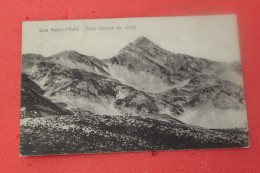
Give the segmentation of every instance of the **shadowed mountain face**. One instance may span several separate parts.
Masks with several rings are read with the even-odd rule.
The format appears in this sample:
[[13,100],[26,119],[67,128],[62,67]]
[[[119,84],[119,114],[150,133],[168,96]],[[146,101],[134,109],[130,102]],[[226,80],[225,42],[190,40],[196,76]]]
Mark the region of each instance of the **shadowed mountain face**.
[[34,118],[46,116],[50,116],[71,114],[71,112],[67,110],[60,107],[47,98],[43,96],[44,92],[38,85],[28,78],[28,76],[22,73],[21,99],[21,118]]
[[[100,60],[92,56],[83,55],[75,51],[65,51],[49,57],[33,54],[27,54],[22,56],[22,73],[21,112],[22,136],[28,140],[34,140],[30,136],[38,135],[39,131],[32,132],[28,137],[27,132],[31,129],[40,128],[47,130],[45,138],[49,138],[55,130],[60,133],[66,131],[75,132],[75,127],[80,127],[77,142],[86,137],[82,134],[89,136],[91,132],[95,132],[89,140],[95,145],[93,138],[110,132],[112,136],[106,140],[116,141],[120,152],[126,146],[122,140],[132,141],[135,147],[128,150],[156,149],[160,146],[164,149],[193,148],[183,143],[186,133],[181,131],[185,129],[194,134],[197,139],[196,146],[200,145],[201,140],[196,131],[204,135],[211,134],[222,135],[223,139],[207,138],[208,142],[212,140],[216,142],[214,147],[233,146],[232,141],[225,132],[209,131],[203,128],[199,128],[190,124],[211,128],[223,128],[246,127],[242,114],[232,114],[233,118],[239,120],[230,121],[230,111],[245,112],[245,104],[243,88],[240,84],[242,80],[241,75],[241,69],[237,61],[231,64],[215,62],[200,58],[195,58],[187,55],[175,54],[161,48],[146,38],[142,37],[120,50],[117,56],[104,60]],[[124,134],[117,132],[117,128],[127,130],[121,122],[126,120],[126,126],[133,128],[150,128],[145,119],[153,124],[152,130],[155,130],[157,125],[175,129],[174,132],[169,133],[163,130],[157,133],[163,136],[178,138],[176,147],[169,147],[170,143],[163,143],[149,144],[145,136],[133,137],[134,133]],[[247,140],[246,132],[241,133],[241,129],[233,134],[238,136],[237,146],[248,145],[241,140]],[[114,151],[107,148],[89,150],[85,150],[83,145],[80,152],[72,149],[69,153]],[[95,116],[104,118],[109,125],[116,127],[111,129],[99,125],[103,119]],[[84,126],[89,120],[98,126],[88,127]],[[57,143],[49,153],[61,153],[62,151],[57,152]],[[24,146],[28,151],[27,141],[21,139]],[[136,144],[144,140],[147,144]],[[67,135],[62,137],[69,140]],[[44,146],[52,146],[45,143]],[[204,147],[210,147],[209,143]],[[134,121],[135,125],[129,122]],[[216,112],[213,116],[212,112]]]

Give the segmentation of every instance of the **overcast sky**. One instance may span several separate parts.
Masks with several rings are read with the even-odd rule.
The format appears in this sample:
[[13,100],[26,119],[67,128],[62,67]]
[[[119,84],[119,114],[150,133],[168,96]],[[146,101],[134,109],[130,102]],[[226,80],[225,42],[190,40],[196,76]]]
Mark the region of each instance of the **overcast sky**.
[[[41,54],[47,56],[58,53],[64,50],[75,50],[83,54],[94,56],[101,59],[109,58],[117,54],[120,49],[140,36],[144,36],[163,48],[175,53],[182,53],[194,56],[220,61],[232,62],[240,59],[236,18],[235,15],[213,15],[210,16],[176,17],[133,18],[121,19],[102,19],[80,20],[47,21],[35,22],[23,22],[22,49],[22,54],[31,53]],[[79,31],[50,32],[50,28],[66,28],[69,27],[78,27]],[[123,28],[126,26],[136,26],[136,29],[130,30],[123,29],[121,30],[116,30],[117,25]],[[115,27],[115,30],[99,30],[98,28],[104,26]],[[96,27],[97,30],[93,31],[86,30],[86,27]],[[39,32],[40,28],[44,29],[48,29],[49,32]]]

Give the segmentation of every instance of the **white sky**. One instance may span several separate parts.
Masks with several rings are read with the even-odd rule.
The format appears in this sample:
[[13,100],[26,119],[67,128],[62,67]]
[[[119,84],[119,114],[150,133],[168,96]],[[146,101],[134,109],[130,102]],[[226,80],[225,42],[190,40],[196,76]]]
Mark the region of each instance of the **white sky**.
[[[141,36],[144,36],[163,48],[174,53],[182,53],[197,57],[201,57],[218,61],[224,61],[229,62],[241,59],[240,58],[239,45],[236,19],[236,15],[213,15],[209,16],[175,17],[132,18],[116,19],[100,19],[78,20],[43,21],[35,22],[23,22],[22,49],[22,54],[31,53],[41,54],[47,56],[58,53],[64,50],[74,50],[86,55],[93,56],[102,59],[111,57],[117,54],[119,50],[129,43]],[[137,30],[98,30],[99,26],[123,26],[135,25]],[[81,30],[77,32],[51,32],[49,28],[65,28],[68,27],[77,27]],[[97,27],[97,31],[87,31],[85,27]],[[40,28],[48,28],[49,32],[38,32]]]

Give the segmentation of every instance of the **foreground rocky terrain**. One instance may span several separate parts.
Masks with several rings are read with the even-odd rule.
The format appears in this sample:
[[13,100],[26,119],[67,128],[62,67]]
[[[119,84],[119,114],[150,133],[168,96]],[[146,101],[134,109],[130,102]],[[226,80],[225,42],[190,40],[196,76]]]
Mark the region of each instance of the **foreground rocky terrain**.
[[[65,51],[49,57],[33,54],[27,54],[22,57],[21,121],[21,155],[30,155],[105,152],[178,149],[242,147],[249,147],[248,133],[245,119],[245,102],[241,74],[241,69],[238,62],[228,63],[211,61],[186,55],[174,54],[161,48],[146,38],[142,37],[124,47],[115,57],[104,60],[100,60],[92,56],[87,56],[74,51]],[[210,112],[218,112],[213,117]],[[197,113],[188,115],[189,111]],[[231,111],[232,119],[228,116]]]
[[36,118],[27,118],[21,120],[21,155],[35,155],[58,154],[114,152],[153,150],[190,149],[244,147],[249,145],[248,134],[245,129],[214,130],[207,129],[188,125],[172,119],[172,120],[163,121],[152,118],[147,118],[136,116],[118,116],[96,115],[90,115],[82,114],[80,115],[52,116]]

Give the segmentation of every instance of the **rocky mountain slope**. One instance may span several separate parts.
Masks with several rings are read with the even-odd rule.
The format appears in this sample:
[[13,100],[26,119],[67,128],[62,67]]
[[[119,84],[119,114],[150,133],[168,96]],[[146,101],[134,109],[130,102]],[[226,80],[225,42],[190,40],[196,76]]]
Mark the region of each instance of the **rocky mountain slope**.
[[49,99],[43,96],[44,92],[38,85],[29,79],[27,75],[23,74],[22,76],[21,97],[21,119],[28,118],[34,118],[47,116],[54,115],[61,115],[72,114],[67,110],[62,108],[54,103]]
[[[186,80],[190,80],[194,75],[212,75],[223,80],[226,80],[242,84],[238,79],[242,75],[237,73],[232,67],[235,65],[222,62],[216,62],[201,58],[192,57],[188,55],[179,54],[175,54],[163,49],[144,37],[142,37],[129,44],[119,51],[118,55],[109,59],[103,60],[104,63],[108,65],[108,69],[112,76],[126,84],[131,86],[137,89],[149,92],[153,92],[164,91],[172,87],[177,86],[176,84],[180,83]],[[236,64],[236,67],[239,67],[239,64]]]
[[[123,84],[119,81],[106,76],[91,72],[83,71],[76,68],[72,68],[58,64],[56,64],[48,58],[35,62],[30,68],[35,71],[31,75],[32,80],[36,82],[46,91],[45,95],[49,98],[56,102],[63,102],[71,107],[77,107],[100,114],[123,115],[156,115],[164,112],[165,108],[169,106],[171,114],[179,114],[178,112],[183,110],[181,108],[172,104],[167,104],[163,102],[156,100],[146,92],[136,90],[132,87]],[[27,61],[26,56],[22,60]],[[26,72],[31,70],[25,69]]]
[[[120,50],[117,56],[104,60],[100,60],[92,56],[87,56],[74,51],[65,51],[49,57],[33,54],[27,54],[22,56],[22,74],[21,111],[21,149],[24,155],[29,154],[45,154],[66,153],[121,151],[194,148],[221,147],[231,147],[248,146],[248,142],[246,126],[227,121],[225,117],[229,111],[243,112],[245,108],[245,101],[243,88],[239,81],[233,77],[237,76],[241,80],[241,69],[237,61],[231,64],[211,61],[205,59],[192,57],[187,55],[175,54],[161,48],[146,38],[142,37]],[[245,127],[243,130],[223,131],[208,130],[199,126],[210,128]],[[63,142],[72,140],[64,133],[75,135],[76,140],[61,150]],[[159,141],[154,143],[146,137],[156,132]],[[112,151],[110,144],[101,142],[103,138],[118,146]],[[187,114],[191,111],[198,111],[197,113],[187,120]],[[211,121],[209,126],[204,126],[203,119]],[[210,112],[222,112],[213,117],[209,116]],[[102,143],[100,150],[93,146],[97,143]],[[137,128],[137,131],[127,132],[128,128]],[[28,141],[34,142],[34,147],[28,145]],[[76,146],[83,142],[78,151]],[[198,121],[193,121],[201,113]],[[35,139],[40,135],[43,139]],[[44,147],[46,152],[40,152]],[[50,141],[41,141],[46,138]],[[239,120],[241,115],[236,115]],[[63,139],[57,139],[59,135]],[[127,149],[128,144],[132,146]],[[227,126],[222,124],[227,122]],[[214,120],[214,125],[211,124]],[[70,147],[75,149],[68,149]]]
[[[73,51],[65,51],[49,57],[45,57],[31,54],[23,56],[23,72],[29,76],[45,91],[45,95],[50,99],[56,102],[64,102],[71,109],[78,107],[98,114],[121,115],[154,116],[165,114],[171,117],[175,118],[184,114],[186,109],[191,109],[195,110],[201,108],[219,109],[228,110],[232,109],[239,110],[245,109],[245,105],[243,87],[230,81],[224,80],[220,76],[225,74],[228,64],[215,62],[199,58],[194,58],[189,56],[174,54],[159,47],[147,39],[142,37],[131,43],[121,50],[116,57],[102,61],[94,57],[86,56]],[[237,63],[232,63],[229,70],[239,72]]]

